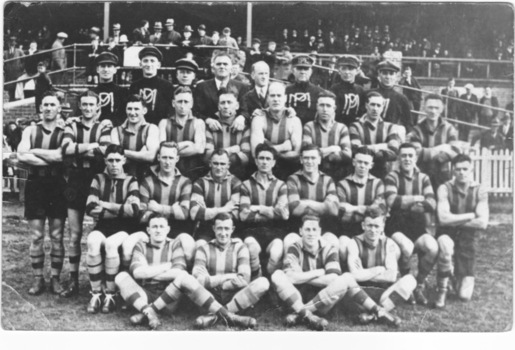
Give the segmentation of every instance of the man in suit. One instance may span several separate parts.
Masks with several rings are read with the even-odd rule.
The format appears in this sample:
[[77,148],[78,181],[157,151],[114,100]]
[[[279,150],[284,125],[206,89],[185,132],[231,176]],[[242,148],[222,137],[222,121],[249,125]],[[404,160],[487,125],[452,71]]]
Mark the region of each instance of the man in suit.
[[[17,79],[22,75],[23,71],[23,63],[21,59],[18,59],[5,63],[4,68],[4,82],[13,81]],[[10,36],[8,46],[6,51],[4,51],[4,60],[19,58],[24,56],[23,51],[17,47],[17,36]],[[11,101],[15,99],[15,94],[16,84],[11,84],[4,87],[9,92],[9,100]]]
[[[461,103],[458,107],[458,116],[459,120],[470,123],[474,123],[477,124],[478,120],[477,121],[478,107],[472,104],[466,103]],[[473,94],[472,91],[474,88],[473,84],[469,83],[465,85],[466,93],[461,95],[459,99],[471,102],[478,103],[478,99],[477,95]],[[467,141],[469,137],[470,127],[465,125],[459,125],[459,134],[460,140]]]
[[264,109],[268,107],[267,97],[268,93],[269,78],[270,74],[270,69],[268,65],[263,61],[258,61],[252,65],[251,72],[251,76],[254,82],[254,88],[245,94],[244,98],[247,108],[248,112],[251,113],[256,109]]
[[[459,92],[455,87],[455,80],[453,77],[449,78],[447,87],[443,88],[440,93],[442,95],[447,96],[453,98],[459,98]],[[457,116],[457,105],[458,105],[457,101],[445,98],[444,100],[447,105],[447,112],[445,116],[451,118],[456,118]]]
[[236,131],[242,131],[249,118],[248,112],[245,104],[244,97],[248,91],[248,87],[243,83],[230,79],[230,73],[232,69],[232,57],[226,52],[219,52],[212,58],[212,67],[215,77],[211,79],[202,82],[198,84],[195,90],[195,105],[194,109],[197,113],[199,118],[205,120],[207,127],[212,131],[220,130],[222,127],[219,121],[213,118],[218,109],[218,92],[222,87],[233,92],[237,97],[240,107],[237,112],[237,116],[231,126]]
[[211,37],[207,36],[206,33],[206,27],[204,24],[200,24],[197,30],[198,32],[198,38],[195,39],[195,45],[212,45],[212,42]]

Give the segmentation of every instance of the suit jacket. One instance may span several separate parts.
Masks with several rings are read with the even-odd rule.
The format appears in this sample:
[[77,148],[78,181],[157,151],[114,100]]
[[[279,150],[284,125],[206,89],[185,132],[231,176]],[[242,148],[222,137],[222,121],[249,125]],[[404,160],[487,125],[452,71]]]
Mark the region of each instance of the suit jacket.
[[247,110],[250,116],[251,116],[253,112],[257,109],[263,109],[268,108],[268,104],[267,100],[268,92],[268,88],[267,91],[267,95],[264,99],[265,100],[260,99],[257,93],[257,90],[254,88],[246,93],[244,97],[245,102]]
[[142,30],[142,28],[135,28],[133,32],[133,40],[135,43],[138,42],[145,44],[149,43],[150,37],[150,32],[147,30]]
[[177,45],[179,44],[182,38],[181,34],[175,31],[165,31],[167,32],[163,32],[159,41],[159,43],[164,44],[169,44],[171,43]]
[[[213,116],[218,110],[218,90],[216,84],[215,79],[209,79],[198,84],[194,93],[194,100],[195,102],[194,109],[198,117],[204,120]],[[238,115],[242,115],[247,119],[249,119],[249,115],[245,103],[244,96],[248,91],[248,86],[240,82],[230,79],[227,85],[227,89],[232,90],[236,92],[240,106],[239,110],[237,112]]]
[[[6,82],[18,79],[23,73],[24,67],[22,58],[5,63],[4,66],[5,82]],[[24,55],[23,51],[18,48],[14,48],[11,54],[9,47],[4,53],[4,59],[9,59],[23,57]]]
[[[498,116],[498,111],[493,109],[479,107],[479,121],[480,125],[489,126],[489,121],[494,118]],[[499,107],[498,99],[494,96],[492,96],[491,99],[491,106],[494,107]],[[480,100],[479,102],[480,104],[484,104],[487,98],[483,96]]]
[[193,39],[194,45],[212,45],[213,43],[211,37],[210,37],[206,35],[206,36],[201,37],[197,37]]
[[[459,109],[459,113],[460,119],[466,122],[473,122],[471,123],[477,122],[477,120],[478,106],[466,103],[460,103]],[[478,103],[478,98],[475,94],[471,94],[471,95],[470,99],[467,99],[466,94],[460,95],[460,99],[465,100],[472,102]]]
[[59,40],[57,40],[52,44],[52,49],[57,49],[61,48],[62,49],[58,50],[52,52],[52,70],[58,70],[67,68],[67,59],[65,51],[62,44]]

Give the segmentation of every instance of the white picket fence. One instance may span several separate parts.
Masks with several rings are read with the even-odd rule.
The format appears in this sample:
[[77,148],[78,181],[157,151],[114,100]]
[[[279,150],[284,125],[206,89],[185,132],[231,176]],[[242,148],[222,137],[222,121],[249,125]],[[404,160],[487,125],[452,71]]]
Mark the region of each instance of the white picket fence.
[[471,157],[474,163],[474,179],[487,187],[490,193],[496,196],[513,196],[514,173],[513,152],[508,150],[500,150],[494,151],[484,148],[483,149],[475,148],[471,150]]

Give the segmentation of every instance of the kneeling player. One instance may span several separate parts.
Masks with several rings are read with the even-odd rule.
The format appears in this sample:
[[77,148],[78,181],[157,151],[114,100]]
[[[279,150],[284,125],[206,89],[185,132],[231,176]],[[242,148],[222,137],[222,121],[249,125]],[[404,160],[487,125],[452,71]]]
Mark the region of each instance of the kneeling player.
[[[216,238],[197,248],[193,272],[193,276],[197,278],[202,285],[212,292],[216,299],[227,308],[229,312],[236,313],[244,310],[257,303],[260,298],[269,290],[269,281],[261,276],[250,283],[249,251],[245,244],[238,239],[231,238],[235,229],[232,217],[229,213],[220,213],[215,217],[213,228]],[[220,315],[212,314],[198,317],[195,324],[199,328],[205,328],[215,324]],[[256,319],[249,317],[239,316],[241,320],[240,326],[251,328],[256,327]]]
[[[398,280],[398,267],[397,262],[400,257],[400,250],[393,240],[385,236],[384,232],[385,220],[385,213],[381,207],[370,207],[365,211],[364,218],[362,225],[364,232],[360,235],[353,237],[348,244],[348,266],[351,273],[360,285],[368,287],[372,290],[381,292],[379,304],[389,311],[395,307],[394,303],[398,300],[398,296],[407,302],[416,286],[416,280],[412,275],[408,274]],[[364,324],[372,321],[376,318],[372,314],[372,317],[361,317],[360,320]]]
[[240,196],[240,218],[243,225],[247,225],[240,235],[249,249],[250,255],[251,278],[261,275],[260,255],[262,248],[266,251],[268,258],[267,271],[270,275],[281,266],[283,254],[283,239],[287,232],[286,227],[286,221],[289,216],[287,193],[287,188],[285,183],[274,176],[272,170],[276,164],[277,152],[271,145],[264,143],[257,146],[255,151],[257,170],[251,177],[242,184]]
[[[284,262],[284,270],[277,270],[272,277],[272,283],[279,296],[295,312],[286,317],[286,326],[292,326],[303,321],[310,328],[316,330],[324,330],[328,325],[327,320],[313,314],[315,312],[322,314],[329,312],[345,295],[361,308],[367,311],[359,319],[381,319],[393,326],[398,326],[401,320],[390,314],[377,304],[360,288],[352,275],[348,273],[341,275],[336,248],[321,239],[320,217],[314,216],[305,216],[302,220],[300,231],[302,240],[294,243],[288,250]],[[304,304],[303,299],[311,299],[308,303]]]
[[[87,238],[87,261],[92,297],[87,308],[88,313],[97,313],[102,305],[102,313],[108,313],[114,310],[115,304],[114,298],[116,291],[116,286],[114,280],[119,271],[120,261],[119,249],[124,241],[134,229],[137,223],[135,219],[139,211],[139,201],[138,183],[135,178],[126,174],[123,170],[123,166],[126,160],[123,148],[117,145],[109,145],[106,150],[105,160],[107,172],[96,175],[93,179],[86,206],[86,212],[97,220],[96,226]],[[106,280],[105,297],[102,304],[102,274],[104,270],[105,265]]]
[[426,306],[428,302],[424,294],[425,281],[436,262],[438,254],[438,245],[430,229],[433,221],[433,216],[436,206],[435,197],[429,177],[416,168],[417,155],[415,146],[406,142],[399,148],[400,169],[391,172],[385,179],[385,196],[391,214],[386,223],[386,234],[394,240],[400,248],[401,256],[399,263],[399,271],[403,276],[410,272],[409,262],[414,253],[418,255],[417,287],[414,292],[413,301]]
[[115,281],[123,298],[139,312],[130,318],[132,324],[140,324],[147,320],[150,329],[157,329],[161,324],[157,314],[165,310],[172,312],[176,309],[183,293],[194,302],[216,316],[225,319],[230,324],[238,326],[246,326],[249,318],[236,315],[228,312],[226,308],[222,307],[205,288],[201,286],[197,280],[186,272],[186,261],[180,240],[167,238],[170,229],[167,218],[159,214],[154,213],[150,215],[147,231],[151,240],[147,243],[140,241],[135,247],[130,268],[130,273],[122,272],[116,276]]

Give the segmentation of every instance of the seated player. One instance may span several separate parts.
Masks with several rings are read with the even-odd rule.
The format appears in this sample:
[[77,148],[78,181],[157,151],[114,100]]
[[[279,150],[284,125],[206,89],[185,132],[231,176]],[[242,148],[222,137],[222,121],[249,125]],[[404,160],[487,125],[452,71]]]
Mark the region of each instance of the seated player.
[[430,94],[424,98],[424,110],[426,117],[423,121],[419,122],[407,136],[407,141],[412,143],[417,147],[418,157],[418,166],[421,171],[429,176],[435,191],[441,185],[452,178],[450,162],[459,152],[458,132],[454,126],[441,118],[444,108],[443,100],[440,95]]
[[127,120],[121,125],[112,129],[111,136],[111,143],[122,146],[127,162],[125,165],[126,172],[131,176],[135,176],[138,180],[142,180],[146,175],[149,170],[150,165],[154,162],[159,144],[159,130],[157,126],[146,122],[144,117],[147,112],[147,108],[143,98],[138,95],[132,95],[127,99],[126,108]]
[[231,166],[229,172],[240,179],[247,179],[247,168],[249,163],[250,151],[250,130],[247,126],[241,131],[232,130],[231,126],[236,116],[239,105],[236,95],[230,90],[221,88],[219,92],[218,112],[212,118],[219,121],[221,127],[218,129],[206,130],[206,150],[205,155],[206,163],[208,163],[211,156],[215,149],[224,149],[229,153]]
[[351,124],[349,131],[353,153],[359,146],[367,146],[375,152],[374,159],[374,166],[370,173],[377,177],[383,179],[391,169],[393,160],[394,162],[397,158],[398,147],[404,138],[405,131],[403,126],[384,121],[381,117],[382,112],[385,107],[385,100],[379,92],[372,91],[367,94],[366,109],[366,114],[357,121]]
[[[269,282],[265,277],[260,277],[250,282],[249,252],[246,246],[241,240],[231,238],[235,228],[231,213],[219,213],[214,219],[213,230],[216,238],[197,248],[193,271],[193,275],[200,283],[214,295],[215,299],[223,305],[231,313],[238,313],[256,304],[269,288]],[[198,317],[195,323],[198,328],[204,328],[214,325],[220,316],[212,313],[207,315]],[[253,318],[240,316],[242,320],[242,326],[249,328],[254,328],[258,322]]]
[[271,173],[276,162],[277,152],[270,144],[261,144],[256,147],[256,157],[255,162],[258,170],[247,180],[243,182],[240,195],[240,211],[239,216],[242,223],[241,236],[249,250],[250,256],[251,278],[261,275],[260,253],[264,250],[268,258],[268,262],[266,272],[270,275],[282,265],[283,249],[283,240],[287,232],[286,225],[289,216],[287,192],[286,184]]
[[147,232],[150,238],[148,243],[139,242],[135,248],[129,272],[121,272],[116,276],[115,281],[124,300],[140,312],[130,317],[131,323],[135,325],[141,324],[146,320],[150,329],[157,329],[161,324],[158,314],[166,311],[171,312],[175,311],[183,294],[189,298],[195,303],[217,317],[225,320],[230,324],[245,328],[252,323],[248,317],[235,315],[219,304],[207,290],[193,277],[186,272],[186,263],[180,240],[167,238],[170,230],[167,219],[160,214],[152,213],[148,221]]
[[476,253],[478,249],[477,235],[480,230],[485,230],[488,225],[489,216],[488,193],[484,187],[473,180],[473,165],[469,156],[460,154],[454,158],[452,162],[454,175],[453,179],[440,186],[437,193],[437,211],[439,226],[437,230],[438,242],[440,252],[437,261],[437,280],[438,292],[435,306],[440,309],[445,307],[449,278],[454,275],[457,283],[455,289],[458,293],[459,298],[464,301],[470,301],[474,290]]
[[205,171],[201,156],[205,153],[206,139],[205,122],[193,116],[192,110],[193,104],[193,99],[192,90],[188,87],[180,87],[176,89],[174,98],[172,103],[175,109],[175,114],[168,118],[162,119],[159,124],[159,139],[161,142],[166,141],[172,141],[177,143],[179,147],[179,155],[180,159],[177,165],[180,172],[194,181],[200,176],[205,175]]
[[48,231],[51,243],[51,278],[50,291],[55,294],[60,294],[63,290],[59,280],[64,258],[63,233],[66,216],[66,201],[63,194],[66,184],[62,176],[62,153],[61,144],[64,133],[57,121],[61,108],[60,101],[55,93],[48,93],[43,95],[40,108],[42,116],[42,121],[36,125],[30,125],[24,129],[17,151],[17,160],[30,167],[29,174],[25,190],[25,216],[28,222],[31,234],[31,244],[29,250],[32,268],[34,273],[34,281],[28,292],[31,295],[39,295],[45,291],[44,265],[45,253],[44,245],[45,231],[45,222],[48,218]]
[[226,213],[231,215],[235,220],[238,216],[240,200],[241,181],[229,172],[230,164],[230,158],[228,152],[223,149],[218,149],[211,156],[209,174],[197,180],[193,186],[191,198],[190,216],[192,220],[198,221],[198,225],[195,235],[197,248],[201,245],[211,240],[215,237],[212,228],[211,222],[219,213]]
[[330,92],[325,92],[318,95],[317,106],[317,113],[314,120],[307,123],[303,129],[303,143],[314,144],[320,148],[323,156],[321,167],[322,171],[333,178],[334,181],[338,181],[348,174],[352,159],[352,154],[349,134],[347,126],[341,123],[335,121],[336,101],[336,96]]
[[[168,219],[171,226],[169,237],[180,240],[184,253],[188,268],[192,267],[194,254],[195,244],[191,234],[193,227],[192,222],[189,218],[190,199],[192,187],[191,181],[177,169],[176,165],[180,158],[178,154],[178,145],[174,142],[161,142],[157,156],[158,164],[150,168],[150,174],[140,183],[141,217],[140,222],[146,226],[148,219],[153,213],[162,215]],[[141,231],[133,234],[123,242],[123,267],[129,267],[134,247],[140,239],[147,244],[149,238],[146,232]]]
[[274,173],[278,178],[284,181],[294,172],[298,169],[298,161],[300,153],[302,138],[302,125],[300,119],[295,115],[295,111],[286,107],[286,97],[284,84],[273,82],[268,89],[268,108],[262,110],[258,109],[254,111],[251,126],[251,148],[254,159],[256,146],[268,140],[278,153],[278,156]]
[[438,254],[438,245],[434,237],[435,232],[432,230],[434,221],[433,217],[436,207],[435,197],[429,177],[416,168],[417,159],[415,146],[409,143],[401,144],[399,151],[400,169],[389,173],[385,180],[385,197],[391,215],[386,222],[386,234],[400,247],[401,257],[399,261],[399,271],[403,276],[409,272],[409,261],[415,253],[418,257],[417,287],[414,292],[414,301],[422,305],[427,305],[428,301],[424,294],[425,284],[426,279],[436,262]]
[[[393,309],[399,298],[408,301],[416,286],[416,280],[410,273],[398,279],[398,267],[397,262],[400,257],[400,250],[393,240],[385,236],[384,231],[386,212],[380,207],[373,207],[366,210],[364,219],[362,225],[363,229],[363,233],[350,240],[348,244],[348,259],[347,261],[350,272],[361,286],[368,286],[376,295],[376,291],[380,293],[379,304],[389,311]],[[359,320],[363,323],[367,323],[375,320],[375,316],[364,317],[368,315],[362,315]]]
[[79,269],[81,254],[81,241],[83,230],[83,220],[86,207],[86,203],[93,177],[98,173],[102,172],[105,167],[103,153],[110,140],[110,135],[112,126],[111,121],[107,119],[101,122],[95,120],[100,107],[100,96],[91,91],[87,91],[79,97],[79,107],[82,113],[80,119],[66,126],[62,144],[64,158],[67,164],[67,184],[65,194],[68,211],[68,221],[70,230],[69,249],[68,253],[70,265],[70,284],[60,296],[69,297],[78,295],[79,289]]
[[[123,169],[125,161],[124,151],[121,146],[112,144],[107,147],[105,157],[106,171],[97,175],[93,178],[85,212],[96,220],[96,225],[87,238],[87,245],[88,251],[86,260],[88,268],[92,297],[87,308],[88,313],[96,313],[102,308],[102,313],[108,313],[114,310],[116,304],[114,298],[116,291],[116,286],[114,280],[119,271],[120,263],[119,249],[124,241],[134,230],[137,224],[136,217],[138,215],[140,202],[139,198],[138,183],[135,178],[126,174]],[[102,302],[102,276],[105,268],[105,297]]]
[[287,183],[290,218],[290,234],[284,239],[285,253],[292,242],[300,239],[297,234],[292,232],[298,227],[303,216],[307,214],[313,214],[321,217],[321,223],[324,234],[324,238],[335,236],[331,232],[337,229],[338,201],[335,185],[331,177],[319,171],[319,167],[322,159],[321,150],[315,145],[303,145],[301,152],[301,161],[302,169],[298,171],[289,177]]
[[[360,319],[377,319],[386,321],[393,326],[400,325],[400,320],[376,304],[357,284],[353,276],[349,273],[341,274],[337,251],[321,238],[320,217],[308,215],[303,217],[299,232],[303,240],[294,243],[288,250],[284,260],[284,270],[277,270],[272,276],[272,284],[280,299],[286,303],[294,312],[286,317],[286,326],[291,327],[301,322],[305,323],[310,328],[316,330],[325,330],[329,324],[327,320],[312,313],[316,313],[323,315],[330,311],[336,304],[346,296],[350,299],[362,310],[366,310],[365,315],[360,315]],[[306,304],[303,300],[309,300]]]

